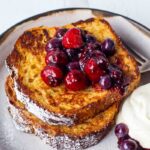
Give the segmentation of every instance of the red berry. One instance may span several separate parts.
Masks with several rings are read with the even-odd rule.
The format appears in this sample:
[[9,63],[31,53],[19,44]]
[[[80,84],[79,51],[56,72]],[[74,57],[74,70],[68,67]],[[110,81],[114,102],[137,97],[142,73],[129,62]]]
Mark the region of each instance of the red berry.
[[58,50],[56,51],[52,51],[48,53],[45,59],[47,65],[48,64],[52,64],[50,63],[61,65],[66,65],[68,62],[68,58],[66,54],[65,53],[65,52]]
[[87,85],[87,81],[85,76],[81,71],[77,70],[73,70],[71,71],[67,74],[67,75],[65,79],[65,84],[68,89],[75,91],[85,89]]
[[65,34],[62,40],[62,43],[65,48],[79,48],[83,45],[83,41],[80,29],[76,28],[71,28],[73,29],[68,30]]
[[47,66],[42,70],[41,75],[41,77],[43,80],[47,85],[55,87],[56,86],[60,84],[63,78],[63,74],[60,68],[59,68],[55,66]]
[[104,72],[100,67],[97,62],[96,59],[92,58],[90,59],[86,62],[84,70],[90,80],[94,82],[94,83],[99,81],[100,77],[104,74]]

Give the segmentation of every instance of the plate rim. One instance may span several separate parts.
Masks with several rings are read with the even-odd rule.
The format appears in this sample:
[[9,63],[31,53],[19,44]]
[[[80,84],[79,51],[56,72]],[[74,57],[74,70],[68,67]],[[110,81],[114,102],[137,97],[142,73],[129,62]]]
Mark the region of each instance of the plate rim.
[[45,13],[40,13],[36,15],[32,16],[22,20],[23,21],[20,21],[7,29],[3,32],[2,33],[1,35],[0,33],[0,46],[3,42],[3,39],[7,38],[9,36],[9,32],[10,34],[13,30],[14,29],[19,25],[26,22],[31,20],[35,20],[39,18],[40,17],[42,17],[50,15],[54,13],[65,11],[76,10],[89,10],[98,11],[110,14],[110,16],[115,16],[113,15],[121,16],[131,21],[132,21],[145,29],[150,32],[150,29],[138,22],[132,19],[122,15],[115,13],[99,9],[91,8],[65,8],[61,9],[57,9],[49,11],[43,12]]
[[27,18],[20,21],[16,23],[10,27],[0,34],[0,45],[3,41],[3,38],[7,38],[5,37],[9,36],[9,32],[10,32],[17,26],[28,21],[35,20],[39,18],[40,17],[47,16],[51,14],[64,11],[77,10],[86,10],[97,11],[102,12],[108,14],[110,14],[110,16],[120,16],[126,18],[128,20],[132,21],[132,22],[137,24],[142,27],[146,30],[150,32],[150,28],[149,28],[141,23],[140,23],[137,21],[121,14],[105,10],[95,8],[81,7],[77,8],[79,7],[71,7],[67,8],[64,8],[56,9],[40,13]]

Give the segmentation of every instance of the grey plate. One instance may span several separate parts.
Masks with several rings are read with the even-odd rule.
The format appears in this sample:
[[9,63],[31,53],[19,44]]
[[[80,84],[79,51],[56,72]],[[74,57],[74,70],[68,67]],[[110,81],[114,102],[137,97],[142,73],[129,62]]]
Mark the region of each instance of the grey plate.
[[[81,8],[72,8],[70,9],[64,9],[52,11],[41,14],[35,16],[25,20],[15,25],[3,33],[0,37],[0,78],[1,76],[0,85],[0,90],[1,88],[0,97],[0,150],[34,150],[32,149],[41,150],[45,150],[52,149],[47,145],[42,142],[38,137],[20,132],[16,130],[8,113],[7,108],[7,104],[6,97],[4,89],[4,84],[6,77],[8,73],[4,64],[5,59],[13,48],[13,46],[17,38],[26,30],[33,27],[38,26],[44,25],[49,26],[58,26],[84,19],[96,16],[102,16],[108,18],[117,16],[121,16],[120,15],[105,11],[93,9]],[[88,149],[91,150],[113,150],[117,149],[117,142],[112,130],[99,144]],[[126,17],[124,18],[128,19],[131,23],[132,21],[133,25],[137,27],[145,34],[149,33],[149,29],[138,23]],[[150,73],[145,73],[142,77],[147,80],[143,80],[143,84],[144,83],[150,82],[150,80],[148,77]]]

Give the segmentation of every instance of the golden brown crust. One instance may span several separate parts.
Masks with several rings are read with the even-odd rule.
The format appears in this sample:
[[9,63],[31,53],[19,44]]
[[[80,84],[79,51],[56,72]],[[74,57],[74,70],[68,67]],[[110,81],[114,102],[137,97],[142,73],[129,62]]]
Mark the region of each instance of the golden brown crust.
[[[22,127],[21,129],[25,128],[24,131],[29,132],[35,133],[44,138],[43,136],[44,136],[48,139],[51,144],[51,146],[56,146],[57,144],[57,148],[61,146],[62,149],[65,149],[65,147],[62,148],[62,145],[59,144],[63,144],[68,141],[68,137],[69,139],[69,143],[67,144],[71,147],[75,147],[77,145],[75,144],[80,144],[80,149],[89,147],[90,146],[97,144],[108,132],[111,128],[114,123],[116,114],[117,114],[118,110],[118,103],[114,104],[106,110],[100,114],[91,119],[86,120],[84,123],[72,126],[73,127],[61,126],[57,126],[49,125],[45,123],[27,111],[22,103],[16,99],[16,95],[15,94],[13,85],[13,81],[10,76],[9,76],[6,81],[5,87],[7,96],[8,96],[9,102],[11,105],[9,109],[10,112],[14,120],[18,125],[18,126]],[[56,140],[56,141],[55,145],[53,145],[51,139]],[[60,139],[61,140],[63,139],[64,143],[60,143]],[[61,139],[59,138],[57,137],[61,137]]]
[[112,127],[114,123],[115,122],[110,122],[107,127],[103,128],[104,129],[99,132],[94,132],[84,137],[75,137],[67,135],[62,135],[58,136],[58,135],[54,136],[48,134],[50,133],[40,128],[38,128],[35,130],[30,122],[25,122],[28,121],[24,119],[27,119],[22,116],[24,115],[21,115],[20,111],[16,109],[16,108],[11,105],[8,110],[9,110],[10,114],[12,117],[14,121],[16,128],[24,132],[29,133],[33,133],[38,136],[42,139],[44,139],[44,141],[47,145],[48,144],[54,148],[55,148],[58,150],[66,150],[70,149],[79,150],[85,149],[94,145],[98,144],[105,136],[110,130]]
[[[53,134],[55,135],[59,134],[57,135],[65,134],[69,133],[70,136],[75,134],[75,137],[80,136],[78,137],[86,136],[86,135],[94,132],[98,132],[99,128],[98,126],[101,126],[98,122],[103,122],[102,120],[106,121],[106,123],[103,123],[104,127],[102,126],[102,128],[107,128],[107,127],[110,122],[114,122],[114,118],[118,111],[118,104],[115,104],[107,109],[107,110],[96,116],[95,117],[85,121],[85,123],[79,124],[71,127],[63,126],[59,126],[49,125],[43,122],[39,119],[26,110],[25,106],[19,101],[16,98],[16,97],[13,86],[13,81],[10,76],[9,76],[6,81],[5,87],[7,96],[8,96],[9,102],[18,109],[20,110],[24,117],[34,124],[34,125],[43,127],[47,131],[49,130],[47,129],[52,129],[50,132],[53,130],[55,130],[52,132],[56,132]],[[86,128],[84,129],[81,128],[81,130],[79,127],[83,126],[86,125]],[[78,128],[82,131],[75,131],[75,128]],[[109,111],[109,114],[107,119],[106,114],[108,113]],[[111,118],[109,115],[112,115]],[[108,119],[112,118],[111,119],[111,120]],[[93,127],[94,129],[92,129]],[[85,132],[86,130],[86,134]],[[95,128],[94,127],[95,125]]]
[[[44,49],[46,43],[50,37],[53,37],[56,31],[56,28],[41,27],[37,28],[31,29],[23,34],[17,41],[15,45],[15,49],[10,55],[7,59],[7,64],[13,72],[17,71],[14,78],[17,83],[18,87],[18,91],[23,93],[29,97],[31,101],[40,107],[55,115],[60,114],[66,118],[70,118],[72,122],[71,124],[78,123],[83,121],[91,117],[104,110],[114,103],[114,102],[119,101],[131,93],[138,84],[140,80],[140,75],[135,59],[131,56],[129,54],[123,45],[121,41],[115,33],[109,24],[103,19],[92,18],[85,21],[81,21],[76,23],[70,24],[65,26],[65,28],[79,27],[88,31],[96,37],[99,41],[103,41],[106,38],[112,38],[116,44],[117,53],[110,59],[111,62],[115,62],[119,60],[122,62],[118,64],[124,72],[124,74],[130,78],[130,83],[126,90],[124,95],[121,95],[117,89],[113,90],[103,91],[97,91],[91,87],[83,91],[79,91],[75,93],[68,90],[62,85],[56,88],[52,88],[47,86],[40,78],[40,70],[46,65],[44,59],[46,54]],[[46,93],[44,98],[42,94],[42,90]],[[28,64],[31,68],[25,68]],[[33,76],[28,80],[26,80],[30,77],[28,76]],[[29,72],[26,77],[26,72]],[[28,61],[33,60],[33,63],[31,62]],[[36,85],[36,88],[33,87]],[[36,70],[33,69],[36,68]]]

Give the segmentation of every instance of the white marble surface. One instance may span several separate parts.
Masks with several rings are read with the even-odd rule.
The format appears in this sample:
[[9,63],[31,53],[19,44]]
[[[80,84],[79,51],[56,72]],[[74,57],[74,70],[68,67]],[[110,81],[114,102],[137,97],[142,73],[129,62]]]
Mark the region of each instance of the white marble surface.
[[150,11],[150,0],[0,0],[0,34],[16,23],[24,19],[37,14],[40,13],[60,8],[73,7],[88,7],[111,11],[117,13],[127,16],[141,23],[150,28],[150,21],[149,17]]

